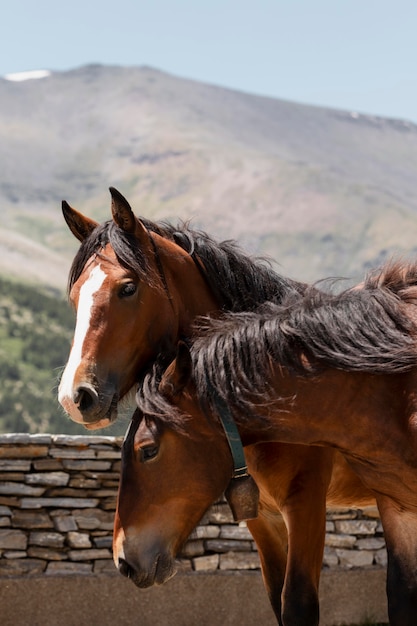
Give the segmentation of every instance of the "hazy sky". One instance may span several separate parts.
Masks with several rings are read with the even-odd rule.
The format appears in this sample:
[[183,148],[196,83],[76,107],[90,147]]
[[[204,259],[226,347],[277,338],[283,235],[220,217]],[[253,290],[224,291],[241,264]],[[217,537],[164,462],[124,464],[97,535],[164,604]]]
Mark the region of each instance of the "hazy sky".
[[417,0],[103,0],[71,0],[65,3],[54,0],[5,0],[1,8],[0,75],[38,69],[65,70],[91,63],[126,65],[147,65],[181,76],[262,95],[368,113],[417,121]]

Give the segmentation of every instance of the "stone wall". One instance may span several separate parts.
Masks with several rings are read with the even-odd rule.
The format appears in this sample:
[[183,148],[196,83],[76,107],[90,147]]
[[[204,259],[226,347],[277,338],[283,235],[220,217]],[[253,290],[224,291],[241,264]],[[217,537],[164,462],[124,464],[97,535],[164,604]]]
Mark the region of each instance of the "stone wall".
[[[108,574],[118,575],[112,560],[111,549],[113,521],[120,465],[121,438],[97,436],[79,436],[9,434],[0,436],[0,577],[33,576]],[[255,545],[245,524],[234,524],[228,505],[222,500],[210,509],[184,548],[180,561],[184,570],[202,572],[259,569],[259,560]],[[323,567],[336,569],[361,567],[376,568],[386,565],[386,555],[382,529],[375,508],[364,511],[341,510],[328,512],[326,546]]]

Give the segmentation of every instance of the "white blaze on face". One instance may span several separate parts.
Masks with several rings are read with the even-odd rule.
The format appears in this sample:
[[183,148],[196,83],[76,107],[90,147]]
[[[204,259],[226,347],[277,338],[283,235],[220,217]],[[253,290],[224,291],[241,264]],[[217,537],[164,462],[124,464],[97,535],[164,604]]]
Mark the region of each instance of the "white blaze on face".
[[88,278],[81,288],[79,298],[77,310],[77,316],[73,344],[68,361],[62,376],[59,387],[58,400],[68,413],[68,403],[73,404],[73,385],[76,372],[81,362],[84,342],[90,326],[92,309],[94,302],[94,295],[101,287],[106,277],[105,273],[98,264],[91,272]]
[[114,533],[113,540],[113,558],[116,568],[118,568],[120,559],[125,559],[124,547],[125,535],[123,528],[119,524],[116,524],[117,528]]

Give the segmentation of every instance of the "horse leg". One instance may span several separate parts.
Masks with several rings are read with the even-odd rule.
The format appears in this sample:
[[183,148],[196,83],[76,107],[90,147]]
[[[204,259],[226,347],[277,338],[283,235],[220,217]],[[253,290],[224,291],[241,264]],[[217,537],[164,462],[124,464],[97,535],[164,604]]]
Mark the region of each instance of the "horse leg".
[[257,519],[247,520],[247,525],[257,545],[260,559],[264,584],[268,594],[269,599],[279,625],[283,626],[281,615],[282,608],[281,603],[281,595],[285,578],[287,558],[287,531],[283,518],[278,510],[271,510],[262,506],[262,499],[261,497],[259,513]]
[[309,471],[294,477],[294,482],[286,500],[280,507],[288,529],[289,545],[287,561],[287,571],[282,596],[282,618],[284,626],[315,626],[319,624],[319,598],[318,591],[324,551],[326,515],[326,501],[327,481],[322,480],[323,475],[318,479],[314,472]]
[[405,510],[401,504],[385,496],[378,496],[377,501],[383,527],[387,550],[388,559],[387,574],[387,581],[388,613],[391,626],[415,626],[417,618],[417,510]]
[[[324,541],[324,532],[317,532],[318,537],[313,539],[310,532],[305,533],[306,528],[297,513],[298,522],[291,519],[290,526],[294,526],[292,530],[292,537],[287,557],[283,543],[283,538],[286,534],[286,527],[280,514],[268,512],[267,517],[261,512],[255,520],[248,520],[247,525],[253,536],[258,548],[262,569],[263,580],[275,615],[280,626],[315,626],[319,624],[318,586],[322,560]],[[302,526],[295,528],[300,520]],[[314,542],[311,546],[308,541]],[[308,559],[304,558],[307,552]]]
[[[289,446],[277,443],[253,445],[246,449],[248,465],[261,491],[261,514],[258,523],[261,527],[261,537],[259,541],[255,534],[257,530],[256,520],[247,523],[260,549],[260,555],[264,580],[275,613],[283,626],[316,626],[319,621],[319,611],[318,588],[324,548],[326,508],[326,494],[331,475],[334,452],[330,449],[304,446]],[[283,515],[288,533],[288,542],[287,569],[283,579],[283,561],[270,548],[278,539],[273,537],[272,510],[277,515],[279,509]],[[282,532],[277,528],[274,533]]]

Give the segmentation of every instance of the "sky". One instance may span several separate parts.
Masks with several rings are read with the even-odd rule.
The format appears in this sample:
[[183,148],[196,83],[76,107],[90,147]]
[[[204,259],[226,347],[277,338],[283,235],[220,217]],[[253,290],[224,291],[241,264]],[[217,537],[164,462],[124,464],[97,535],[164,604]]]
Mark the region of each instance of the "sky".
[[146,65],[183,77],[251,93],[304,103],[408,120],[417,123],[417,0],[98,0],[73,0],[66,2],[50,0],[6,0],[2,5],[0,33],[0,76],[18,72],[43,69],[63,71],[92,63],[128,66]]

